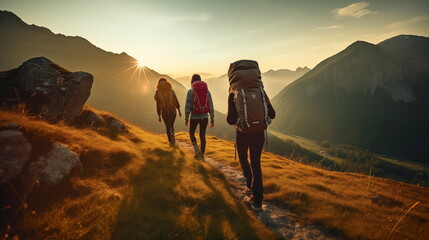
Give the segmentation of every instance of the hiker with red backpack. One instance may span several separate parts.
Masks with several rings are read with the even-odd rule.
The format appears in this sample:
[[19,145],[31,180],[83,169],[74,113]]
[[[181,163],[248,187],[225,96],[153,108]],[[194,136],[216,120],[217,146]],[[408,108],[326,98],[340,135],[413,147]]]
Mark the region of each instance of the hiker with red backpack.
[[[209,90],[206,83],[202,81],[200,75],[194,74],[191,79],[191,84],[192,88],[188,91],[186,100],[185,111],[185,125],[189,127],[189,133],[190,137],[195,153],[194,157],[200,160],[204,160],[204,157],[206,142],[205,134],[208,123],[208,116],[210,113],[210,128],[213,128],[214,124],[214,111],[212,98]],[[200,147],[199,149],[195,136],[195,132],[198,125],[199,125]]]
[[[230,87],[229,90],[227,120],[228,124],[236,126],[236,142],[235,144],[243,174],[246,180],[246,192],[250,195],[245,197],[244,201],[249,204],[251,208],[258,211],[262,210],[263,192],[262,170],[260,160],[264,144],[267,134],[266,130],[268,126],[275,117],[275,112],[264,89],[258,64],[256,61],[248,60],[241,60],[230,64],[228,75]],[[250,165],[248,159],[248,149],[250,152]]]
[[156,102],[157,111],[158,117],[159,122],[161,122],[161,117],[165,124],[168,140],[171,145],[175,144],[174,124],[176,117],[176,110],[177,108],[180,118],[181,116],[180,105],[177,98],[175,93],[171,85],[165,78],[161,78],[158,82],[155,93],[154,98]]

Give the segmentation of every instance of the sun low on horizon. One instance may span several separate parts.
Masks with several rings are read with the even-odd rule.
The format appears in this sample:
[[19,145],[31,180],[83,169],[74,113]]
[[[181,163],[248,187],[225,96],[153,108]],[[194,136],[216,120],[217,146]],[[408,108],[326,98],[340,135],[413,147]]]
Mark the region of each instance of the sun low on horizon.
[[147,66],[146,65],[145,63],[142,59],[138,59],[137,61],[137,65],[139,68],[143,68]]

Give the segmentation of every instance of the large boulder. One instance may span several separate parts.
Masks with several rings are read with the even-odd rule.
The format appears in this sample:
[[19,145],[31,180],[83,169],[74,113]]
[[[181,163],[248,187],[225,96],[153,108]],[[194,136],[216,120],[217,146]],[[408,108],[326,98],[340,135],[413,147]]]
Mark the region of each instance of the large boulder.
[[38,180],[42,183],[49,185],[54,185],[58,183],[67,176],[75,167],[80,166],[80,160],[77,154],[71,151],[64,145],[60,143],[54,143],[52,150],[45,155],[39,157],[36,161],[31,163],[28,168],[29,173],[34,179]]
[[10,104],[11,100],[15,103],[24,103],[31,113],[39,115],[51,120],[57,120],[64,119],[67,121],[71,121],[78,115],[89,96],[93,81],[93,76],[85,72],[71,72],[61,67],[44,57],[38,57],[27,60],[19,68],[6,72],[0,73],[0,96],[7,100],[0,100],[1,101],[10,101],[6,105]]
[[0,128],[5,130],[0,130],[0,185],[7,181],[11,180],[21,172],[22,168],[25,163],[30,157],[32,146],[26,138],[21,132],[14,130],[7,129],[13,125],[3,126]]

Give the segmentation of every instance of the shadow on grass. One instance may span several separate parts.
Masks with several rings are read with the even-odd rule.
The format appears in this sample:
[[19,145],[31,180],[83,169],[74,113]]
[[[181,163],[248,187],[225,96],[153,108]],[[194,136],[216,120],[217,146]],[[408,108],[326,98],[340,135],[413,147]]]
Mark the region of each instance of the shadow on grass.
[[184,160],[183,153],[181,157],[174,157],[174,151],[166,151],[158,149],[154,150],[155,158],[148,158],[137,174],[133,178],[131,182],[133,189],[128,199],[125,199],[119,210],[117,221],[112,232],[112,239],[171,239],[175,224],[180,212],[180,206],[175,201],[176,197],[174,193],[174,189],[180,181]]
[[[260,239],[255,231],[254,226],[251,225],[247,211],[243,204],[241,204],[232,191],[224,176],[216,170],[209,171],[201,165],[197,168],[203,178],[204,184],[210,188],[214,194],[209,198],[207,198],[206,204],[202,205],[206,209],[198,209],[198,212],[203,214],[198,216],[200,223],[208,214],[212,220],[209,225],[206,234],[203,238],[206,239],[226,239],[221,228],[224,222],[229,222],[231,233],[238,239]],[[213,185],[212,178],[218,178],[222,184],[222,188],[227,190],[228,197],[230,197],[234,203],[233,207],[225,201],[225,196]]]
[[[251,224],[245,208],[236,198],[222,174],[215,170],[208,170],[199,163],[195,162],[190,165],[185,165],[184,153],[179,150],[181,155],[177,156],[174,151],[165,151],[158,149],[153,152],[155,157],[149,158],[132,180],[133,189],[129,198],[125,199],[119,211],[117,220],[112,232],[111,239],[223,239],[227,238],[248,239],[260,239],[256,234],[255,226]],[[184,199],[175,192],[176,187],[181,181],[181,175],[183,171],[188,171],[188,168],[194,168],[196,173],[202,177],[202,183],[212,191],[202,199],[188,196]],[[189,224],[184,223],[185,219],[181,215],[184,208],[193,209],[191,217],[197,221],[196,226],[189,227]],[[213,182],[215,178],[219,180],[222,188],[227,189],[226,193],[221,191]],[[233,203],[227,202],[226,198],[232,198]]]

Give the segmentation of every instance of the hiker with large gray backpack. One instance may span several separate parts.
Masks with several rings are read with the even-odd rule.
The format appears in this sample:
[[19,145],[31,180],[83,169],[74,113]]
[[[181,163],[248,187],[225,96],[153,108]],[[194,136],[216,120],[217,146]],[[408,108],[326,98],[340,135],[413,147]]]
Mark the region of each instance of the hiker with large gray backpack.
[[[257,62],[252,60],[240,60],[230,64],[228,75],[230,86],[229,90],[227,120],[228,124],[236,126],[236,140],[235,144],[243,174],[246,180],[246,191],[249,195],[244,198],[245,202],[249,204],[251,208],[258,211],[262,210],[263,192],[263,186],[261,165],[260,160],[264,144],[267,134],[267,127],[275,116],[275,112],[265,91],[263,85],[261,78],[261,73]],[[248,159],[248,150],[250,150],[250,165]]]
[[[204,160],[204,156],[206,143],[206,130],[208,123],[208,116],[210,113],[210,128],[213,128],[214,124],[214,111],[212,98],[210,92],[206,83],[202,81],[200,75],[194,74],[191,79],[191,84],[192,88],[188,91],[186,100],[185,111],[185,125],[189,127],[189,133],[190,137],[195,153],[195,158],[199,160]],[[200,147],[199,149],[197,142],[195,136],[195,132],[198,125],[199,125]]]
[[154,98],[156,102],[157,111],[158,117],[158,121],[161,122],[161,117],[165,124],[168,140],[171,145],[175,144],[174,124],[176,117],[176,110],[177,108],[180,118],[181,116],[180,105],[177,98],[175,93],[171,85],[165,78],[161,78],[158,82],[155,93]]

